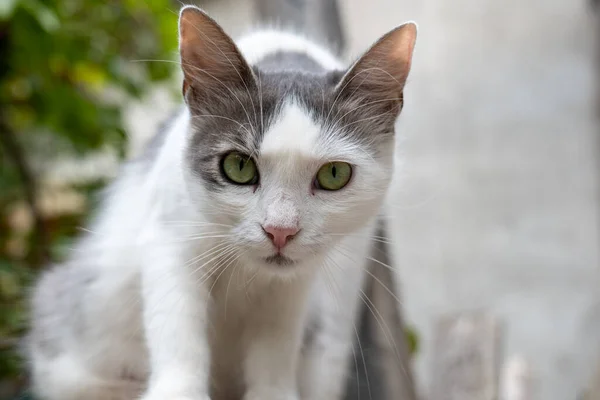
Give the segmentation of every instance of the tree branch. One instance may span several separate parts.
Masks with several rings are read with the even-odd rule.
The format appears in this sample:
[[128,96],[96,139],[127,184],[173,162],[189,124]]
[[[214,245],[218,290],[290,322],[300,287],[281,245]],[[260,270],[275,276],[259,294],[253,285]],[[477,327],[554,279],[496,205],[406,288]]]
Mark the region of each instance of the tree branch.
[[9,337],[7,338],[0,338],[0,350],[4,350],[11,349],[17,347],[20,343],[20,339],[17,337]]
[[23,151],[16,139],[13,133],[9,129],[2,112],[0,112],[0,144],[5,150],[7,156],[16,168],[19,175],[24,196],[34,220],[35,227],[38,243],[36,254],[36,261],[42,262],[47,262],[49,259],[47,233],[42,213],[37,204],[37,187],[35,179],[27,162]]
[[[43,216],[37,205],[37,188],[35,179],[27,162],[24,152],[14,134],[9,127],[3,107],[0,107],[0,144],[4,149],[7,156],[11,161],[15,167],[19,175],[26,202],[34,219],[36,235],[38,241],[35,256],[37,262],[43,263],[49,261],[49,253],[47,236]],[[9,41],[8,28],[4,25],[0,25],[0,82],[8,75],[8,65]]]

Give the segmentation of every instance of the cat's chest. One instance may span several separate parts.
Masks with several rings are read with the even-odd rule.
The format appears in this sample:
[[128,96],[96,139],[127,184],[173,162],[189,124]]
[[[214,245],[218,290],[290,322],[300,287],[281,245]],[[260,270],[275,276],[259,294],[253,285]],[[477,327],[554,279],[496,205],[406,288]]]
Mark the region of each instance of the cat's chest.
[[223,347],[231,349],[245,340],[246,333],[251,327],[260,311],[260,303],[251,287],[252,283],[248,274],[243,271],[243,265],[236,268],[231,268],[220,272],[208,280],[209,300],[209,314],[212,340],[217,348]]

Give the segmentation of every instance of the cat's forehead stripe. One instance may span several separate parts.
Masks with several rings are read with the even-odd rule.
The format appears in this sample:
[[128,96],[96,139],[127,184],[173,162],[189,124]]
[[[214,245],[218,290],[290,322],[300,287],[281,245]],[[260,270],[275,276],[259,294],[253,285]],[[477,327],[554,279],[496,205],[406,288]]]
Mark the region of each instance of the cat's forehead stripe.
[[265,133],[263,140],[260,147],[260,154],[266,156],[292,152],[301,153],[307,156],[315,156],[315,146],[319,136],[320,128],[306,111],[295,102],[290,100],[282,108],[278,117]]

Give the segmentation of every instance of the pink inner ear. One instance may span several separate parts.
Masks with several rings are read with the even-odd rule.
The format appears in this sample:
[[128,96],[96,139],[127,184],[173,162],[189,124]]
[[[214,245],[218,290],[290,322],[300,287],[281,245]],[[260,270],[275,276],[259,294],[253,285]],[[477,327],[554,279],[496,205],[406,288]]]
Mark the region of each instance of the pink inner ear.
[[406,80],[409,73],[416,41],[416,33],[417,35],[416,25],[412,23],[408,23],[398,28],[396,35],[398,35],[397,39],[392,42],[391,58],[397,65],[401,65],[403,69],[404,80]]
[[179,24],[180,40],[179,44],[182,69],[184,73],[183,90],[185,94],[191,86],[206,92],[224,92],[229,87],[252,81],[252,72],[233,41],[215,21],[197,7],[187,6],[181,11]]
[[347,86],[352,90],[365,93],[371,92],[371,96],[395,96],[399,98],[398,90],[402,90],[409,73],[416,39],[416,25],[412,23],[407,23],[389,32],[377,41],[353,66],[343,79],[340,88]]

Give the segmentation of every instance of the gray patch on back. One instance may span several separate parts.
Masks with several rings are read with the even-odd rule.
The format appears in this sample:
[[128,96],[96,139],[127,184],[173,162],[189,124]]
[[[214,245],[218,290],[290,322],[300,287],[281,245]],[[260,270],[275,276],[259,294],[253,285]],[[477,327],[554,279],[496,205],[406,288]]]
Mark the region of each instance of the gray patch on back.
[[257,67],[264,71],[294,71],[311,73],[322,74],[326,72],[326,71],[316,60],[304,53],[298,52],[288,52],[281,51],[267,55],[256,64]]
[[85,293],[97,278],[97,272],[90,268],[83,267],[79,268],[70,265],[49,269],[42,277],[38,283],[32,299],[32,320],[35,321],[29,334],[27,346],[29,351],[39,351],[50,357],[58,356],[64,349],[64,341],[73,335],[81,334],[85,327],[86,316],[80,305]]
[[146,161],[151,163],[155,160],[161,149],[166,140],[168,134],[169,134],[171,126],[177,117],[181,112],[181,108],[179,108],[173,112],[161,123],[156,132],[148,142],[145,147],[144,150],[137,160],[133,160],[133,162],[140,161]]

